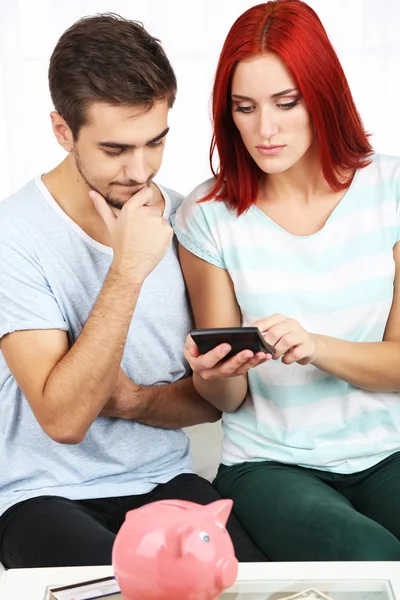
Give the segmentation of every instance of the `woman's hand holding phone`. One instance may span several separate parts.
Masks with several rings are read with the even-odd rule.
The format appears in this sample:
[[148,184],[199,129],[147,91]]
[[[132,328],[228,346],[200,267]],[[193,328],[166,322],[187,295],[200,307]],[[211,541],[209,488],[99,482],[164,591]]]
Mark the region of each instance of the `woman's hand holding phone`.
[[257,366],[272,358],[272,354],[265,352],[254,352],[248,349],[244,349],[233,356],[225,360],[226,356],[231,352],[232,346],[225,342],[217,345],[206,353],[201,354],[198,347],[190,335],[188,334],[184,350],[185,357],[189,364],[193,372],[205,380],[207,380],[244,375],[248,370]]
[[277,359],[281,358],[283,363],[288,365],[296,362],[302,365],[310,364],[317,358],[318,344],[318,336],[307,332],[298,321],[280,314],[275,314],[255,322],[252,327],[232,328],[219,328],[193,331],[187,338],[185,346],[185,356],[188,361],[193,372],[205,380],[243,375],[249,370],[273,358]]

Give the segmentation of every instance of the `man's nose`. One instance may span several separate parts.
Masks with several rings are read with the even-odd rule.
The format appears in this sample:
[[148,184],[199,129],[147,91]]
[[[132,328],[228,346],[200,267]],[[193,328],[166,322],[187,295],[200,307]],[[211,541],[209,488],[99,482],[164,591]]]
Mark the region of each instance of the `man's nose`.
[[144,153],[137,149],[130,158],[128,162],[125,167],[125,174],[126,178],[136,182],[137,184],[141,185],[145,185],[148,181],[151,174],[151,170],[146,163]]

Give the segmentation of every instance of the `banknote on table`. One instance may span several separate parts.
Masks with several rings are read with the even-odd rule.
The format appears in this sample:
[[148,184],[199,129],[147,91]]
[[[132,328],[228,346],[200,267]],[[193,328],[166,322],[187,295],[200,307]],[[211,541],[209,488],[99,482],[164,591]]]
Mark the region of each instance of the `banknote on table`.
[[219,598],[222,600],[332,600],[332,598],[323,592],[315,588],[312,587],[297,593],[288,595],[283,592],[268,593],[257,591],[227,592],[223,593]]

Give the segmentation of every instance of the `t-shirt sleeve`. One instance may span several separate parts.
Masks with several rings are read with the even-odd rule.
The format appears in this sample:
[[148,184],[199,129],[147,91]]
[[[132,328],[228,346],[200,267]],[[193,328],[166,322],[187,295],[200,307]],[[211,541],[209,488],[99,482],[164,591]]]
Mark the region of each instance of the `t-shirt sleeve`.
[[69,327],[65,321],[41,264],[34,244],[26,233],[11,220],[1,214],[0,219],[0,339],[6,334],[21,330],[44,329],[57,329],[68,331]]
[[214,221],[212,209],[213,201],[201,203],[197,201],[208,192],[201,185],[189,195],[184,201],[172,219],[172,224],[178,240],[185,248],[200,258],[214,265],[225,269],[226,267],[221,246],[218,239],[217,225]]

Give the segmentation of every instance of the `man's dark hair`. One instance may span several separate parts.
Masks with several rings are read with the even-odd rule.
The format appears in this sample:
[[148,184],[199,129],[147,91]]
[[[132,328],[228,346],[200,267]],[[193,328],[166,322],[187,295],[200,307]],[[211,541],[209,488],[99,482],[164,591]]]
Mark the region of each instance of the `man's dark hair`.
[[80,129],[87,121],[86,109],[91,103],[100,101],[115,105],[139,106],[149,110],[156,101],[165,99],[171,109],[175,99],[177,84],[173,69],[158,39],[151,36],[139,22],[125,19],[115,14],[107,13],[82,18],[65,31],[59,40],[50,59],[49,72],[49,84],[52,100],[56,111],[64,117],[76,140]]

